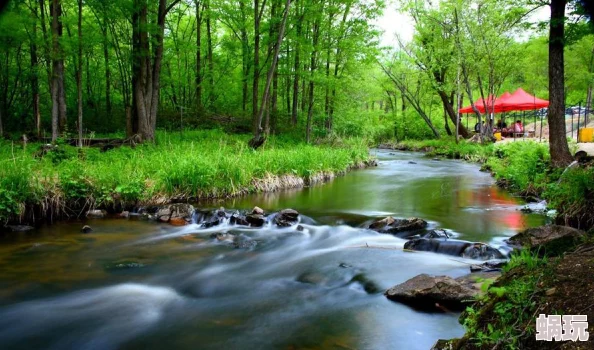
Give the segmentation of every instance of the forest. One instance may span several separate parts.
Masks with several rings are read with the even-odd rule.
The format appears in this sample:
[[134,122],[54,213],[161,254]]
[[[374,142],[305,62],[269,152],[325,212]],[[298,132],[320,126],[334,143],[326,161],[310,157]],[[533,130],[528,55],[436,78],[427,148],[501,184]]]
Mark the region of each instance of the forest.
[[[9,2],[0,17],[1,56],[0,133],[14,137],[23,133],[52,140],[66,136],[88,137],[119,132],[153,141],[156,130],[221,128],[237,133],[290,134],[307,142],[332,135],[349,135],[374,139],[439,137],[455,130],[455,108],[487,94],[497,94],[520,87],[539,97],[548,98],[548,43],[547,22],[531,22],[528,13],[544,5],[531,1],[442,1],[436,6],[415,1],[388,3],[381,1],[217,1],[113,1],[25,0]],[[565,57],[564,104],[591,106],[594,36],[583,16],[576,14],[569,16]],[[415,34],[410,43],[399,38],[399,47],[381,47],[381,28],[374,24],[387,6],[395,7],[413,19]],[[570,4],[568,10],[578,14],[580,8]],[[459,133],[465,137],[468,133],[462,125]]]

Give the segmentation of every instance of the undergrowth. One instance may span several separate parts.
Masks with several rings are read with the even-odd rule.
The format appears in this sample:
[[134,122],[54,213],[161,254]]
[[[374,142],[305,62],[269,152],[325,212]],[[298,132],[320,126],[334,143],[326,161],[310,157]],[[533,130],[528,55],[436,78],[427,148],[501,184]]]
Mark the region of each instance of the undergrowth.
[[547,272],[549,267],[547,258],[540,258],[537,252],[532,252],[524,250],[512,257],[509,263],[504,269],[504,276],[492,285],[485,285],[486,293],[481,296],[473,306],[467,308],[465,312],[461,315],[460,320],[466,329],[466,334],[464,340],[467,344],[462,348],[484,348],[517,349],[522,337],[529,336],[534,333],[533,325],[535,317],[534,313],[537,308],[537,302],[540,291],[538,286],[541,279]]

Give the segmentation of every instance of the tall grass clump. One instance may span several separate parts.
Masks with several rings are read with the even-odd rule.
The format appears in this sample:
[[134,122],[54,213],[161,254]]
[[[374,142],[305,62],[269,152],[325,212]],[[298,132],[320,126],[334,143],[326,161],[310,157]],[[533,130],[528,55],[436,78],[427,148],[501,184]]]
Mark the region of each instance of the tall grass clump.
[[493,157],[489,158],[486,165],[491,169],[497,180],[504,182],[506,187],[512,190],[520,192],[527,191],[538,196],[544,189],[545,184],[548,182],[548,177],[556,175],[548,173],[550,158],[549,152],[547,144],[540,143],[529,141],[519,142],[498,143],[494,145],[493,153]]

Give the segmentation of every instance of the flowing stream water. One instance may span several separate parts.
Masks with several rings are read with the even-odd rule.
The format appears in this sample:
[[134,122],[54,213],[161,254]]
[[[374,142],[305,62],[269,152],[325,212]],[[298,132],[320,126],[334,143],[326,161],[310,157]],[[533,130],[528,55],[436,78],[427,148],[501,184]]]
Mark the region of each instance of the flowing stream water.
[[[250,209],[257,204],[268,213],[291,207],[301,212],[301,231],[297,227],[277,228],[270,224],[261,229],[240,228],[226,224],[206,229],[197,224],[179,227],[139,220],[109,219],[62,222],[22,234],[2,237],[0,241],[0,349],[429,349],[438,338],[460,337],[464,330],[458,322],[459,313],[425,313],[386,299],[381,291],[421,273],[442,274],[457,277],[468,273],[471,260],[434,253],[402,251],[405,239],[360,228],[362,223],[385,216],[422,218],[430,222],[430,228],[443,228],[459,239],[482,242],[501,248],[504,239],[524,228],[543,224],[544,216],[520,213],[521,201],[496,188],[490,175],[479,171],[478,165],[458,161],[429,159],[418,153],[373,151],[379,161],[378,167],[352,172],[329,183],[301,190],[247,196],[196,206]],[[215,233],[232,234],[258,243],[250,249],[236,249],[231,242],[211,237]],[[93,233],[79,233],[83,224],[92,225]],[[361,280],[372,282],[376,290],[367,290]]]

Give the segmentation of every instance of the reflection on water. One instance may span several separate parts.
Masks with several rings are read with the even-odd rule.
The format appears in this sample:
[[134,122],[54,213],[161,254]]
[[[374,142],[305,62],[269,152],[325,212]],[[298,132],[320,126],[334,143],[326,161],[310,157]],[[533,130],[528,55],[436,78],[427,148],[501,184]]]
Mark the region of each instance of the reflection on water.
[[[419,154],[378,152],[379,167],[351,173],[328,184],[303,190],[251,196],[202,205],[206,206],[245,209],[258,205],[268,211],[291,207],[312,218],[317,224],[304,220],[303,227],[243,229],[227,225],[206,229],[194,224],[182,228],[146,222],[126,220],[95,220],[87,222],[95,229],[92,234],[84,235],[79,232],[82,222],[61,223],[30,233],[3,238],[0,247],[0,348],[143,349],[243,349],[247,348],[316,349],[429,349],[436,339],[460,336],[463,330],[457,322],[457,314],[425,314],[387,300],[381,293],[369,294],[355,276],[363,276],[381,291],[420,273],[456,275],[467,274],[467,261],[438,254],[403,252],[404,240],[358,228],[372,217],[390,215],[401,217],[417,216],[428,220],[431,226],[448,229],[461,239],[502,244],[502,239],[525,227],[543,223],[543,217],[519,213],[516,199],[494,187],[490,175],[479,172],[476,165],[453,161],[436,161],[423,158]],[[256,243],[249,249],[235,249],[231,239],[211,238],[216,233],[231,234]]]

